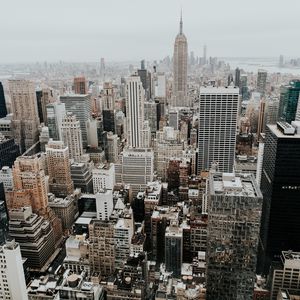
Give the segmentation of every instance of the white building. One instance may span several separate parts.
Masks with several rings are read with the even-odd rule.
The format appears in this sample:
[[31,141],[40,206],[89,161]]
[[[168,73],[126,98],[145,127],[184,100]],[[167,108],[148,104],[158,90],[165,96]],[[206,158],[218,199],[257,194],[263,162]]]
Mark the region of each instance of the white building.
[[199,115],[199,141],[198,145],[199,149],[198,162],[198,172],[210,169],[212,163],[218,161],[219,171],[224,172],[232,172],[234,163],[235,154],[237,121],[239,106],[239,89],[234,87],[205,87],[200,88]]
[[278,299],[277,295],[280,289],[287,289],[300,290],[300,252],[287,251],[283,251],[281,258],[281,265],[278,264],[274,267],[272,279],[271,294],[270,300],[274,300]]
[[153,181],[154,165],[154,152],[150,149],[124,149],[124,151],[120,154],[119,158],[119,162],[115,166],[116,182],[128,184],[132,187],[133,195],[134,197],[139,191],[143,191],[146,187],[148,182]]
[[24,275],[22,258],[19,244],[14,241],[8,242],[0,248],[0,299],[7,300],[28,300],[25,279]]
[[2,181],[4,188],[5,191],[13,189],[13,180],[12,169],[6,166],[4,166],[0,171],[0,184]]
[[145,92],[141,82],[140,78],[137,74],[129,77],[126,84],[126,116],[127,138],[127,142],[129,147],[138,148],[142,148],[142,132],[144,120],[144,96]]
[[110,217],[113,210],[113,197],[112,190],[101,190],[95,195],[96,197],[96,203],[97,219],[100,220],[105,221],[109,220]]
[[93,184],[93,190],[94,194],[98,193],[100,190],[107,189],[111,190],[114,188],[115,182],[115,168],[114,164],[101,164],[97,166],[92,170]]
[[69,149],[70,158],[75,160],[76,161],[80,161],[81,158],[83,154],[83,150],[82,137],[81,132],[80,123],[77,119],[76,116],[71,113],[67,113],[67,115],[63,118],[61,130],[62,132],[62,139],[66,147],[67,145]]

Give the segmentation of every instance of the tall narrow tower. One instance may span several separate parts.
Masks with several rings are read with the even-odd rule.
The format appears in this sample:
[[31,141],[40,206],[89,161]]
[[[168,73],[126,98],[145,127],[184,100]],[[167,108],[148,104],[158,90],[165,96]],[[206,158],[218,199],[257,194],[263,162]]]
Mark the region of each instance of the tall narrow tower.
[[187,70],[188,52],[188,48],[186,36],[183,33],[183,26],[182,15],[181,13],[180,24],[180,30],[175,40],[174,49],[173,62],[174,82],[173,93],[174,91],[172,106],[189,106],[187,95]]
[[142,132],[144,120],[144,96],[145,92],[141,82],[140,78],[137,74],[129,77],[127,81],[126,88],[126,117],[127,123],[126,121],[128,137],[127,139],[129,147],[138,148],[142,148]]
[[14,137],[17,143],[20,147],[22,153],[29,148],[38,141],[39,132],[38,131],[39,121],[34,84],[32,82],[24,80],[9,80],[9,87],[12,105],[13,119],[12,123],[13,129]]

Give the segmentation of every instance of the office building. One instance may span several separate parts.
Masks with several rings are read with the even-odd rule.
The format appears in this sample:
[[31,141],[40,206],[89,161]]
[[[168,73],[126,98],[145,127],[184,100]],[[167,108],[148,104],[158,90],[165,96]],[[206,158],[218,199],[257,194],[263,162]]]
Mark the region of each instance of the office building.
[[87,84],[86,80],[84,76],[80,76],[82,77],[75,77],[74,80],[74,88],[75,94],[77,94],[86,95],[88,92],[87,88]]
[[142,132],[144,121],[144,96],[145,92],[140,79],[139,75],[133,75],[128,78],[126,85],[126,116],[127,138],[128,147],[139,148],[143,147],[142,142]]
[[23,257],[27,258],[31,270],[38,271],[46,271],[45,267],[48,268],[47,264],[55,251],[55,239],[53,230],[50,223],[42,217],[32,213],[31,207],[24,207],[16,209],[11,209],[9,212],[9,231],[10,237],[20,244],[21,252]]
[[115,168],[114,164],[110,163],[111,164],[100,164],[94,167],[92,171],[93,183],[93,193],[95,194],[100,191],[100,190],[105,189],[113,190],[115,183]]
[[[4,244],[7,238],[8,234],[8,213],[5,201],[4,200],[6,199],[2,199],[1,192],[0,193],[0,246]],[[3,189],[3,183],[0,182],[0,188],[1,190],[1,184]]]
[[80,123],[82,138],[83,147],[87,147],[87,127],[86,123],[91,117],[92,112],[91,105],[91,99],[89,95],[81,95],[75,94],[77,95],[68,95],[60,96],[60,102],[65,104],[65,108],[67,113],[70,112],[74,114],[72,115],[75,115],[77,119]]
[[95,195],[96,201],[96,205],[97,219],[100,220],[105,221],[109,221],[111,215],[114,207],[112,190],[100,189]]
[[135,228],[134,224],[133,213],[131,208],[126,207],[121,213],[115,225],[114,229],[115,251],[115,263],[116,268],[123,268],[128,259],[130,255],[130,247]]
[[89,225],[89,259],[91,271],[92,273],[95,272],[102,276],[109,276],[113,274],[115,270],[115,255],[114,232],[114,223],[110,221],[105,221],[93,219]]
[[64,145],[62,141],[53,141],[51,138],[49,142],[46,146],[46,152],[47,164],[49,179],[49,188],[50,192],[54,194],[58,197],[65,197],[73,192],[74,189],[73,184],[71,177],[70,167],[69,152],[68,147]]
[[80,161],[82,157],[83,153],[83,145],[82,134],[80,123],[76,116],[72,113],[67,113],[67,115],[63,118],[61,127],[62,139],[64,143],[64,145],[68,147],[70,158],[70,159],[74,159],[76,161]]
[[152,92],[151,78],[151,74],[145,67],[145,62],[143,59],[141,62],[141,68],[137,71],[143,86],[145,92],[145,96],[146,100],[150,100],[152,95],[151,90]]
[[267,73],[267,71],[263,70],[259,69],[261,70],[258,70],[257,81],[257,92],[259,92],[262,96],[265,93],[266,89]]
[[31,206],[33,212],[39,215],[45,216],[47,213],[48,199],[47,195],[48,189],[48,178],[45,174],[44,166],[45,162],[45,154],[38,154],[40,155],[28,156],[21,156],[17,158],[14,164],[13,169],[13,183],[14,183],[12,191],[8,191],[11,193],[10,201],[7,202],[9,209],[14,208],[19,208],[25,206]]
[[153,181],[154,165],[154,155],[152,149],[124,149],[124,151],[120,154],[119,158],[119,162],[115,164],[116,183],[123,183],[128,184],[132,187],[133,195],[134,197],[139,191],[143,191],[147,185],[147,183]]
[[223,172],[231,172],[233,168],[235,154],[237,121],[239,106],[239,89],[234,87],[222,88],[224,87],[205,87],[200,88],[199,115],[199,124],[198,145],[199,149],[198,160],[198,172],[205,170],[209,170],[213,162],[217,162],[219,170]]
[[236,68],[235,71],[234,86],[236,87],[240,87],[240,82],[241,78],[239,77],[241,77],[240,70],[239,68]]
[[93,189],[92,172],[93,164],[88,162],[75,162],[71,164],[71,178],[73,182],[74,186],[74,188],[80,188],[83,193],[92,193]]
[[38,114],[40,122],[40,123],[44,123],[45,126],[47,126],[47,105],[53,102],[54,102],[53,91],[52,89],[48,88],[43,88],[36,91],[36,98],[38,110]]
[[173,98],[171,102],[171,106],[175,107],[182,106],[189,106],[187,91],[187,73],[188,51],[188,46],[186,37],[183,33],[183,24],[182,17],[181,15],[180,24],[180,29],[178,34],[175,39],[173,59],[173,72],[174,76],[173,93]]
[[13,240],[8,242],[4,245],[0,247],[0,262],[1,260],[0,269],[0,298],[4,300],[28,300],[26,285],[21,254],[20,245]]
[[169,126],[174,128],[174,130],[178,130],[179,126],[179,111],[174,109],[173,109],[169,111],[169,120],[168,124]]
[[37,105],[34,85],[32,82],[24,80],[9,80],[9,88],[12,106],[13,119],[12,122],[13,135],[17,144],[19,145],[21,153],[28,149],[38,141],[39,135],[38,127],[40,122],[39,121]]
[[1,81],[0,83],[0,118],[2,118],[6,117],[7,113],[6,103],[5,98],[3,86]]
[[242,174],[211,172],[209,179],[208,229],[206,258],[207,266],[207,289],[206,300],[245,299],[252,300],[256,275],[257,250],[258,246],[260,224],[262,205],[262,195],[253,176],[248,174]]
[[[291,250],[287,251],[282,251],[281,258],[275,265],[275,262],[271,270],[272,271],[271,278],[271,300],[278,300],[277,296],[279,291],[284,289],[291,290],[300,291],[299,273],[300,271],[300,252],[294,252]],[[288,299],[287,297],[282,299]]]
[[118,138],[117,134],[113,134],[112,132],[108,132],[107,135],[107,139],[106,158],[108,162],[113,163],[117,162],[119,153],[119,136]]
[[281,87],[280,98],[279,108],[278,115],[278,120],[285,121],[289,123],[290,123],[296,119],[296,115],[298,103],[300,92],[300,80],[294,80],[290,81],[288,85]]
[[8,114],[6,117],[2,118],[0,118],[0,131],[5,137],[9,138],[13,138],[12,121],[12,114]]
[[49,131],[49,137],[53,139],[54,140],[62,140],[62,132],[61,134],[62,121],[66,114],[65,104],[63,103],[51,103],[46,106],[47,118],[47,124]]
[[155,133],[158,128],[158,123],[157,119],[158,115],[158,103],[150,99],[150,100],[145,102],[144,105],[144,119],[149,122],[149,126],[151,131],[151,133]]
[[7,166],[4,166],[0,171],[0,183],[3,183],[4,190],[5,192],[9,190],[13,189],[13,178],[12,169]]
[[[267,125],[264,147],[264,153],[261,180],[261,189],[264,199],[264,204],[262,216],[260,255],[259,256],[260,260],[258,266],[260,272],[264,271],[268,272],[271,261],[280,255],[282,251],[292,249],[295,251],[300,251],[300,242],[298,238],[298,228],[300,224],[298,216],[300,212],[300,207],[299,203],[300,195],[300,190],[299,186],[300,178],[300,170],[299,166],[300,156],[300,134],[294,127],[287,123],[278,121],[277,125]],[[299,124],[294,125],[299,128]]]
[[179,277],[181,274],[181,268],[183,260],[183,231],[181,227],[180,227],[175,223],[176,224],[172,224],[166,228],[165,237],[165,259],[166,271],[171,272],[172,272],[174,277]]
[[6,138],[0,131],[0,169],[5,166],[12,167],[13,164],[15,160],[20,154],[19,146],[15,144],[14,139],[12,138]]
[[155,93],[154,93],[156,98],[160,98],[165,99],[167,95],[166,96],[167,92],[166,77],[167,76],[163,73],[160,72],[156,74],[156,78]]

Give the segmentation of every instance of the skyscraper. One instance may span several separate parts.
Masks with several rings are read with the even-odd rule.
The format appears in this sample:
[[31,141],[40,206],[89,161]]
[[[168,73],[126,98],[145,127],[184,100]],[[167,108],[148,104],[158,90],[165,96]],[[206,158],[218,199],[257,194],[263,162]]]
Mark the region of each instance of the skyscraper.
[[264,265],[266,273],[275,255],[278,256],[282,251],[291,249],[295,251],[300,251],[300,243],[298,231],[300,224],[299,216],[300,212],[300,207],[299,203],[300,195],[300,190],[299,186],[300,178],[300,170],[299,166],[300,160],[300,135],[290,124],[283,122],[278,122],[277,125],[267,125],[265,142],[263,163],[261,179],[261,189],[264,199],[264,203],[262,217],[260,256],[261,260],[258,266],[261,270]]
[[39,122],[35,91],[34,85],[32,82],[24,80],[9,80],[9,88],[11,99],[12,105],[13,121],[12,119],[13,134],[17,144],[19,145],[22,153],[29,148],[38,141],[39,134],[38,130]]
[[49,131],[49,137],[55,140],[62,140],[62,136],[61,131],[62,120],[66,114],[65,104],[63,103],[51,103],[46,106],[47,114],[47,123]]
[[67,115],[63,118],[61,128],[62,135],[62,139],[66,147],[67,146],[68,146],[70,157],[70,158],[75,160],[76,161],[80,161],[83,154],[83,145],[81,132],[80,123],[77,119],[76,116],[71,113],[67,113]]
[[69,152],[68,147],[64,145],[62,141],[53,141],[51,138],[49,142],[46,146],[46,151],[47,163],[49,179],[49,186],[50,192],[54,194],[58,197],[65,197],[71,194],[74,190],[73,183],[71,179],[70,163],[69,156]]
[[91,109],[91,100],[89,95],[80,95],[76,94],[78,95],[69,95],[61,96],[60,98],[60,102],[65,104],[66,112],[72,112],[77,118],[77,119],[80,123],[81,132],[82,136],[82,141],[83,147],[87,147],[88,142],[87,133],[87,122],[91,117],[92,112]]
[[238,300],[242,299],[249,300],[253,300],[253,295],[256,271],[257,253],[262,205],[262,195],[253,176],[249,174],[242,174],[211,172],[209,179],[208,232],[207,243],[207,289],[206,300]]
[[0,258],[1,262],[0,267],[0,295],[1,299],[8,300],[28,300],[25,278],[24,274],[23,265],[19,244],[13,240],[0,247]]
[[233,168],[235,154],[236,136],[237,121],[239,102],[239,89],[234,87],[223,88],[213,87],[202,87],[200,91],[199,139],[198,173],[199,172],[210,169],[212,162],[218,162],[219,170],[223,172],[231,172]]
[[4,166],[12,167],[13,164],[16,158],[20,155],[20,151],[18,145],[15,144],[14,139],[10,138],[5,138],[0,131],[0,169]]
[[151,74],[145,67],[145,62],[143,59],[141,62],[141,67],[142,68],[138,69],[138,74],[140,77],[143,87],[145,91],[145,96],[146,100],[149,100],[151,97]]
[[237,68],[235,70],[235,79],[234,83],[235,87],[240,87],[240,70],[241,69]]
[[82,77],[75,77],[74,80],[74,88],[75,94],[83,94],[83,95],[87,94],[87,85],[86,80],[84,76],[80,76]]
[[278,116],[278,120],[286,121],[286,122],[290,123],[296,119],[296,115],[298,103],[300,92],[300,80],[295,79],[289,82],[289,85],[284,86],[281,88],[280,97],[279,109]]
[[263,95],[265,93],[266,87],[267,71],[260,69],[259,71],[258,69],[257,82],[257,91]]
[[142,142],[142,132],[144,120],[144,96],[145,92],[143,88],[142,83],[138,75],[133,75],[128,78],[126,85],[126,115],[127,135],[128,133],[127,139],[128,147],[139,148],[143,147]]
[[0,118],[2,118],[6,117],[7,113],[6,103],[5,98],[2,82],[0,82]]
[[47,127],[47,113],[46,106],[52,102],[54,101],[53,94],[53,90],[49,88],[43,88],[41,89],[36,91],[36,99],[37,103],[38,111],[39,118],[41,123],[44,123]]
[[188,52],[188,46],[186,37],[183,33],[183,25],[182,16],[181,14],[180,25],[180,31],[176,37],[174,46],[173,65],[174,81],[173,96],[173,100],[171,105],[175,107],[178,106],[189,106],[187,94],[187,74]]

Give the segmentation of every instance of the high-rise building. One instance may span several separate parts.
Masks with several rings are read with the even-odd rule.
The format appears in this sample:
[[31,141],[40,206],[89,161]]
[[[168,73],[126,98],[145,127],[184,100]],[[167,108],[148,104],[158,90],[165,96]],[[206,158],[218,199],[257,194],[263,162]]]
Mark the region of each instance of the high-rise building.
[[157,131],[158,127],[157,117],[158,115],[158,106],[159,104],[154,101],[150,99],[150,100],[145,102],[144,105],[144,111],[145,121],[146,119],[149,123],[149,126],[152,133],[154,133]]
[[208,230],[207,245],[207,291],[206,300],[242,299],[253,300],[253,295],[256,272],[257,253],[262,204],[262,195],[253,176],[249,174],[242,174],[211,172],[209,180]]
[[[0,246],[4,244],[7,238],[8,234],[8,223],[9,219],[8,218],[8,214],[6,205],[5,201],[2,201],[6,199],[2,199],[1,195],[0,196]],[[0,189],[4,188],[3,187],[3,183],[0,182]],[[2,184],[2,188],[1,186]],[[1,191],[0,193],[1,194]]]
[[240,69],[238,68],[236,68],[235,71],[234,86],[236,87],[240,87],[240,78],[241,80],[240,76],[241,78]]
[[82,136],[82,142],[84,147],[87,147],[88,140],[87,137],[87,122],[91,117],[92,112],[91,103],[91,99],[89,95],[81,95],[75,94],[77,95],[65,95],[60,97],[60,102],[65,104],[66,113],[67,112],[71,112],[76,116],[80,123],[81,132]]
[[92,193],[93,189],[92,184],[93,186],[92,177],[92,171],[93,163],[85,162],[80,162],[78,163],[76,162],[71,164],[71,177],[75,188],[80,188],[82,192],[87,193]]
[[299,200],[300,198],[300,190],[299,186],[300,178],[300,170],[299,166],[300,156],[300,135],[291,124],[283,122],[278,122],[277,125],[267,125],[265,140],[263,162],[261,180],[261,189],[264,199],[264,204],[262,216],[260,255],[259,257],[260,261],[258,265],[259,271],[267,271],[272,260],[280,255],[281,251],[292,249],[296,251],[300,251],[300,242],[298,238],[298,231],[297,229],[300,225],[300,221],[298,217],[300,210]]
[[66,113],[65,104],[63,103],[51,103],[46,106],[47,116],[47,124],[49,131],[49,137],[53,139],[54,140],[62,140],[61,127],[63,118],[65,117]]
[[188,46],[186,37],[183,33],[183,25],[182,16],[181,14],[180,25],[180,29],[179,33],[176,37],[174,46],[173,63],[174,82],[173,95],[173,100],[171,104],[173,107],[180,106],[189,106],[187,91],[187,74],[188,52]]
[[182,228],[181,228],[175,223],[166,228],[165,237],[165,259],[166,271],[171,272],[172,272],[174,277],[178,277],[181,275],[181,271],[183,251],[183,233]]
[[115,164],[116,183],[121,183],[130,184],[133,192],[133,196],[136,196],[139,191],[143,191],[146,187],[148,182],[153,182],[154,164],[154,155],[152,149],[124,149],[124,151],[120,154],[119,158],[119,162]]
[[32,213],[31,207],[21,207],[17,209],[13,209],[9,211],[9,236],[17,241],[20,245],[22,256],[28,259],[28,263],[31,269],[35,271],[41,271],[45,272],[48,267],[47,263],[55,251],[55,239],[53,230],[50,223],[42,217]]
[[96,194],[95,196],[96,200],[96,205],[97,219],[100,220],[105,221],[109,221],[110,218],[114,207],[112,190],[104,189],[100,189]]
[[75,115],[71,113],[67,113],[67,115],[63,118],[61,128],[62,135],[62,139],[64,143],[64,145],[68,147],[70,158],[75,160],[76,161],[80,161],[83,154],[83,146],[81,130],[80,122],[77,119]]
[[[271,288],[271,300],[277,300],[278,292],[282,289],[294,290],[299,292],[300,288],[299,276],[300,268],[300,252],[294,252],[291,250],[286,251],[282,251],[281,258],[280,262],[279,262],[272,267],[273,274],[270,274],[272,283]],[[293,298],[285,298],[290,300]]]
[[16,158],[20,155],[20,151],[18,145],[16,145],[13,138],[5,138],[3,134],[0,131],[0,169],[5,166],[12,167],[13,164]]
[[0,247],[0,262],[1,260],[0,269],[0,298],[4,300],[28,300],[26,285],[21,254],[20,248],[19,244],[13,240],[8,242],[4,245]]
[[212,162],[218,162],[219,170],[223,172],[231,172],[233,168],[235,154],[237,121],[239,104],[239,89],[234,87],[223,88],[217,87],[205,87],[200,89],[200,105],[198,145],[199,149],[198,162],[198,172],[210,169]]
[[107,276],[112,275],[115,270],[115,255],[114,232],[114,223],[110,221],[106,221],[98,220],[94,219],[89,225],[89,260],[92,273],[96,272],[102,276]]
[[133,75],[128,78],[126,85],[126,112],[127,142],[129,147],[138,148],[143,147],[142,142],[142,132],[144,120],[144,96],[145,92],[143,88],[142,83],[138,75]]
[[138,69],[138,74],[141,80],[143,87],[145,91],[145,97],[147,100],[151,99],[152,94],[151,91],[152,88],[151,83],[151,74],[145,67],[145,62],[143,59],[141,62],[141,67],[142,68]]
[[3,86],[1,81],[0,83],[0,118],[2,118],[6,117],[7,113],[6,103],[5,98]]
[[112,164],[101,164],[97,166],[92,170],[93,184],[93,190],[94,194],[95,194],[100,191],[100,190],[105,189],[113,190],[115,183],[115,169],[114,164],[110,163]]
[[8,203],[8,208],[19,208],[25,206],[31,206],[34,213],[41,215],[45,215],[47,210],[48,203],[47,190],[47,177],[45,174],[44,167],[45,159],[44,155],[35,155],[33,156],[21,156],[17,158],[14,164],[13,169],[13,180],[14,184],[12,192],[13,196]]
[[174,130],[178,130],[179,124],[179,112],[180,111],[173,109],[169,111],[169,126],[174,128]]
[[54,101],[53,92],[53,90],[49,88],[43,88],[36,91],[36,96],[38,111],[39,118],[41,123],[44,123],[47,127],[47,108],[46,110],[47,105]]
[[286,121],[286,122],[290,123],[296,119],[296,115],[298,103],[300,92],[300,80],[296,80],[289,81],[289,85],[283,86],[281,89],[280,95],[280,99],[278,115],[278,120]]
[[64,145],[62,141],[54,141],[50,139],[49,143],[46,146],[46,151],[47,163],[49,179],[49,186],[50,192],[54,194],[58,197],[65,197],[72,193],[74,189],[73,184],[71,177],[70,167],[69,152],[68,147]]
[[21,153],[25,152],[29,148],[38,141],[39,135],[38,127],[39,125],[39,120],[36,99],[34,84],[31,82],[24,80],[9,80],[9,88],[12,105],[13,121],[12,119],[13,134],[17,144],[20,146]]
[[263,95],[265,93],[266,89],[267,72],[267,71],[260,69],[259,71],[258,69],[257,82],[257,91]]
[[84,76],[80,76],[82,77],[75,77],[74,80],[74,88],[75,94],[87,95],[86,94],[88,93],[87,88],[87,84],[86,80]]
[[107,146],[106,150],[107,154],[106,157],[108,162],[114,163],[117,162],[119,153],[119,139],[117,135],[118,134],[113,134],[112,132],[108,132],[107,135]]

